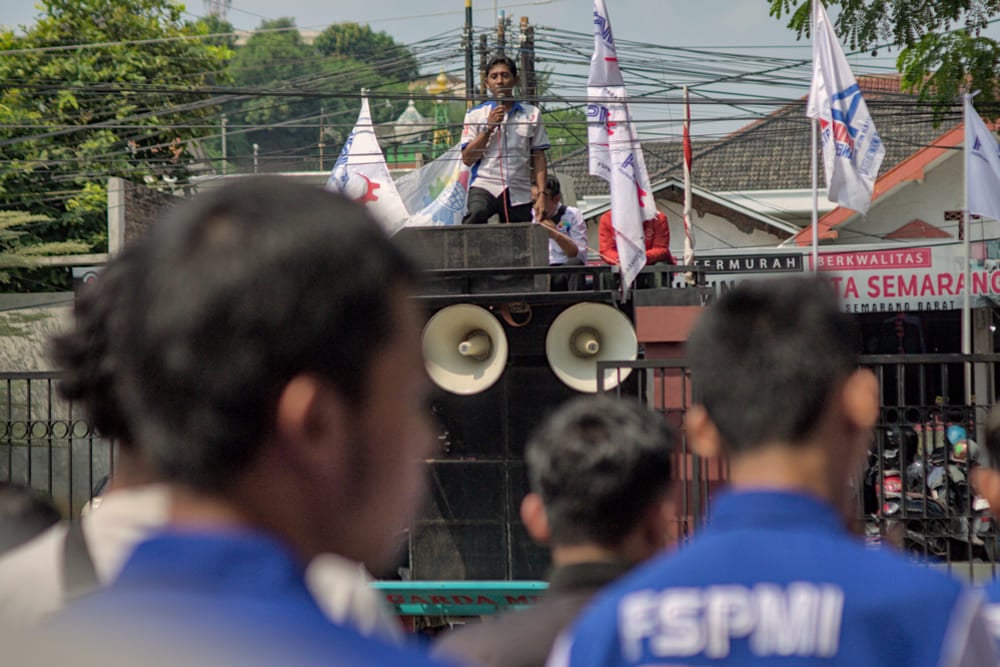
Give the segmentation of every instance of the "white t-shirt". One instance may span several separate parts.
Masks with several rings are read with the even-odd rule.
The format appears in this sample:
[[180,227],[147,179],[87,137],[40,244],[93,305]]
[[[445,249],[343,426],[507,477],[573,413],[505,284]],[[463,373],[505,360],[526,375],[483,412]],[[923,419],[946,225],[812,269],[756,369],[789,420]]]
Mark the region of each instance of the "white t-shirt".
[[[0,625],[23,626],[37,623],[62,608],[65,604],[63,573],[67,523],[61,522],[34,539],[0,557]],[[149,485],[141,487],[109,491],[99,505],[81,519],[84,538],[99,581],[105,585],[117,576],[136,545],[168,522],[169,496],[167,488],[161,485]]]
[[[138,544],[168,525],[170,500],[168,486],[158,484],[111,491],[101,497],[103,501],[82,518],[82,532],[99,581],[103,586],[115,579]],[[36,538],[0,557],[0,627],[24,627],[36,624],[62,609],[66,603],[63,574],[67,523],[60,522]],[[306,572],[307,585],[320,607],[335,622],[351,624],[363,633],[396,642],[401,641],[402,633],[391,612],[368,584],[369,579],[361,565],[335,555],[320,555],[312,562]]]
[[[586,262],[587,254],[587,231],[586,222],[580,210],[576,207],[566,206],[562,216],[556,224],[558,231],[567,236],[574,242],[578,249],[577,257]],[[549,238],[549,264],[565,264],[568,258],[566,254],[556,240]]]

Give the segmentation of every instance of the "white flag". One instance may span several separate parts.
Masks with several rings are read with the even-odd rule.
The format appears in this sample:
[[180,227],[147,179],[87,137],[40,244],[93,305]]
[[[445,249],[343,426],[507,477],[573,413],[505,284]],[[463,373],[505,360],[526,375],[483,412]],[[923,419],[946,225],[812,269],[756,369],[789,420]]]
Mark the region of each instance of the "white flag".
[[470,176],[470,169],[462,162],[460,145],[456,145],[434,160],[400,177],[396,182],[397,189],[407,210],[412,213],[407,226],[430,225],[447,225],[460,224],[463,218],[467,199]]
[[594,0],[594,47],[588,80],[588,134],[590,173],[608,181],[611,199],[611,214],[622,271],[623,289],[627,289],[646,263],[643,221],[654,217],[657,213],[642,152],[630,115],[624,82],[619,67],[610,20],[603,0]]
[[807,110],[807,117],[818,119],[820,125],[825,169],[829,200],[861,213],[866,213],[870,207],[874,186],[885,150],[858,86],[834,32],[822,2],[814,0],[817,6],[814,16],[813,75]]
[[426,206],[412,214],[407,226],[454,225],[462,223],[465,211],[471,174],[470,168],[462,165],[452,181],[444,186],[438,193],[434,200]]
[[362,106],[356,124],[346,142],[326,184],[326,189],[338,192],[365,205],[373,217],[381,223],[390,234],[394,234],[408,222],[409,216],[391,176],[375,134],[367,98],[362,98]]
[[965,141],[967,192],[969,212],[1000,221],[1000,148],[994,134],[987,127],[972,105],[971,96],[965,96]]

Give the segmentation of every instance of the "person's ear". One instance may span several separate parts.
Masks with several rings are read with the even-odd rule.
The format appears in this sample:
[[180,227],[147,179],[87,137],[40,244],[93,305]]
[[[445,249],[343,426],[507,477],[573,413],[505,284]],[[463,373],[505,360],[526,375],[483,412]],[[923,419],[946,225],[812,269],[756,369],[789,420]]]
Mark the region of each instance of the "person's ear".
[[522,501],[520,511],[522,521],[528,533],[535,542],[541,545],[548,545],[551,539],[551,531],[547,516],[541,496],[537,493],[529,492]]
[[995,515],[1000,509],[1000,472],[986,467],[977,467],[970,470],[971,482],[975,491],[989,502],[991,510]]
[[846,418],[859,430],[867,430],[873,428],[878,421],[879,413],[879,387],[877,378],[871,370],[866,368],[859,368],[851,374],[845,383],[841,393],[843,410]]
[[701,405],[694,405],[687,410],[684,420],[686,435],[695,454],[705,458],[710,458],[719,456],[723,453],[722,438],[716,426],[708,414],[707,410]]
[[331,445],[344,437],[348,428],[348,412],[346,403],[338,392],[315,375],[298,375],[288,382],[278,399],[275,417],[275,435],[285,454],[306,465],[323,464],[328,465],[331,461]]

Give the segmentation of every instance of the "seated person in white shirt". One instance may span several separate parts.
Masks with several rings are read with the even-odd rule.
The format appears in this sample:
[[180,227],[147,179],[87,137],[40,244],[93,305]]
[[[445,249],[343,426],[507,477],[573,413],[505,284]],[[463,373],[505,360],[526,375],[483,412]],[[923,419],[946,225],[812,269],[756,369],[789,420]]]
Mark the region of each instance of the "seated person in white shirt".
[[[547,175],[543,199],[545,203],[541,220],[535,220],[547,228],[549,237],[549,266],[580,266],[586,264],[587,252],[587,232],[586,223],[580,210],[575,207],[567,206],[562,202],[560,181],[553,175]],[[551,291],[579,290],[580,274],[568,275],[555,274],[551,278]]]

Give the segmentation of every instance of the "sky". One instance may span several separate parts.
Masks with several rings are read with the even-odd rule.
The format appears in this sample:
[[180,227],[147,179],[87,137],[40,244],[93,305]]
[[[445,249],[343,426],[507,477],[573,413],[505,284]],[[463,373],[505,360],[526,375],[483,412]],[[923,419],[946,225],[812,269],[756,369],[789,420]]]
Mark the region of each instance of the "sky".
[[[687,46],[750,45],[780,45],[807,49],[807,45],[796,41],[793,33],[785,28],[782,21],[769,17],[765,0],[658,0],[608,0],[607,5],[615,33],[620,39]],[[300,27],[320,29],[330,23],[348,21],[370,24],[373,29],[385,31],[402,43],[412,43],[461,26],[464,22],[464,0],[380,0],[368,3],[337,0],[233,0],[228,19],[239,29],[253,29],[263,18],[294,17]],[[491,24],[495,8],[515,17],[526,16],[535,24],[582,32],[591,32],[592,1],[588,0],[541,0],[513,2],[473,0],[474,23],[481,26]],[[39,10],[34,9],[35,0],[4,0],[0,5],[0,25],[13,26],[32,23]],[[199,16],[206,14],[202,0],[185,3],[189,13]]]
[[[794,32],[786,27],[787,17],[778,20],[768,15],[769,2],[761,0],[605,0],[621,57],[623,40],[660,45],[661,51],[646,65],[660,72],[669,65],[670,47],[717,48],[746,55],[736,67],[767,68],[766,57],[799,59],[804,64],[795,71],[778,71],[793,81],[771,91],[765,86],[748,87],[730,83],[702,87],[693,93],[702,97],[702,117],[715,116],[709,123],[693,130],[693,135],[721,136],[773,111],[773,106],[751,108],[708,104],[705,100],[747,95],[776,96],[783,101],[799,100],[808,93],[810,40],[797,40]],[[379,0],[365,3],[340,0],[233,0],[227,18],[238,29],[252,30],[264,19],[293,17],[300,28],[318,30],[332,23],[347,21],[369,24],[375,31],[385,31],[402,44],[411,45],[448,33],[457,36],[464,23],[464,0]],[[548,27],[583,35],[576,43],[586,45],[568,56],[582,66],[582,79],[570,77],[561,94],[568,97],[585,95],[586,65],[589,61],[588,36],[593,34],[593,0],[472,0],[477,33],[495,25],[494,15],[501,10],[513,18],[514,27],[524,15],[537,29]],[[644,121],[639,134],[645,138],[675,138],[679,133],[680,106],[653,100],[658,90],[678,80],[671,73],[646,76],[628,71],[625,57],[621,60],[630,95],[649,95],[647,105],[633,103],[633,118]],[[29,25],[38,13],[33,0],[1,0],[0,25]],[[865,55],[849,57],[858,73],[873,65],[888,72],[895,54],[883,54],[878,62]],[[690,68],[708,67],[708,79],[734,66],[731,61],[716,67],[696,54]],[[204,0],[194,0],[185,6],[191,19],[207,14]],[[697,73],[678,83],[698,84]],[[678,66],[681,78],[689,73],[684,62]],[[633,48],[628,57],[634,61],[642,53]]]

